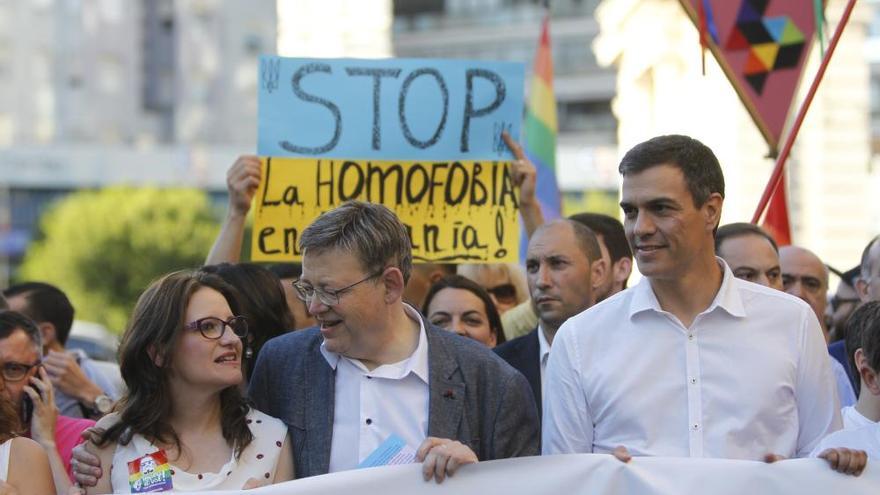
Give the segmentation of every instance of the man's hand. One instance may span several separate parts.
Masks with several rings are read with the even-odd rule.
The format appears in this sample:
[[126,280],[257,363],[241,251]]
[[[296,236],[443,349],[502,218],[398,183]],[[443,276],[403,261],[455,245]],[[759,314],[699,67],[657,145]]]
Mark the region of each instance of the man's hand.
[[[87,488],[96,486],[98,479],[102,477],[101,461],[97,456],[89,452],[86,447],[86,443],[81,443],[72,450],[71,469],[74,475],[75,481],[80,485]],[[81,437],[88,442],[96,443],[102,430],[95,428],[88,428],[81,433]]]
[[615,458],[624,463],[631,462],[632,456],[628,451],[628,450],[625,446],[617,446],[611,453]]
[[528,206],[535,203],[536,191],[536,168],[525,155],[521,147],[507,132],[503,132],[502,137],[505,142],[512,152],[515,158],[511,172],[512,176],[512,184],[520,189],[520,203]]
[[54,389],[45,369],[40,368],[38,379],[35,375],[29,379],[30,385],[24,387],[23,391],[29,396],[33,404],[33,414],[30,427],[32,438],[47,450],[55,448],[55,427],[58,415],[58,410],[54,401]]
[[76,399],[88,407],[92,407],[96,398],[104,393],[100,388],[87,377],[78,363],[74,354],[62,351],[50,351],[43,361],[43,364],[53,385],[64,393]]
[[458,441],[429,437],[419,446],[416,457],[418,461],[423,463],[422,473],[425,481],[430,481],[432,476],[439,485],[448,476],[452,477],[461,465],[477,463],[478,459],[475,453],[467,446]]
[[243,216],[247,215],[261,178],[260,161],[258,157],[253,155],[241,155],[230,168],[227,173],[227,187],[229,194],[229,209],[231,214],[234,213]]
[[830,448],[821,452],[818,457],[827,460],[833,470],[845,474],[859,476],[865,468],[867,461],[867,455],[865,451],[838,447],[840,448]]

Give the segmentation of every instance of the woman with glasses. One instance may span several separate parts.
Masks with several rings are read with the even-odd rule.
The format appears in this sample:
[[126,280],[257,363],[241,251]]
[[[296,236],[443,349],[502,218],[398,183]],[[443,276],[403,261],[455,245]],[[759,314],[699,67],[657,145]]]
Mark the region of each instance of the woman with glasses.
[[242,314],[247,319],[249,331],[245,345],[245,359],[244,364],[245,382],[249,380],[261,348],[270,339],[294,330],[296,325],[279,278],[273,272],[253,263],[221,263],[202,267],[202,271],[216,274],[236,289],[239,299]]
[[0,494],[33,495],[43,495],[55,492],[47,454],[36,442],[30,439],[16,436],[22,431],[18,417],[18,414],[10,400],[6,398],[5,381],[0,375]]
[[293,479],[293,464],[287,429],[283,423],[249,407],[238,388],[242,378],[243,339],[248,335],[248,323],[239,314],[234,289],[214,274],[199,271],[172,273],[153,283],[140,297],[120,345],[120,369],[128,390],[116,407],[117,411],[103,418],[97,425],[104,430],[90,450],[97,453],[104,468],[93,493],[140,493],[154,491],[197,491],[251,488]]
[[488,293],[478,283],[459,275],[448,275],[435,282],[428,291],[422,311],[431,324],[473,339],[491,348],[506,341],[501,325],[501,320],[497,309]]

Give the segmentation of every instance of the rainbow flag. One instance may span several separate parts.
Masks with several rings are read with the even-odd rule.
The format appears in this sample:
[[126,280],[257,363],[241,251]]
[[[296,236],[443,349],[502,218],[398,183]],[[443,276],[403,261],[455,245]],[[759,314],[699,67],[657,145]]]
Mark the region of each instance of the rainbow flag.
[[537,170],[536,194],[546,220],[557,218],[561,215],[561,199],[556,177],[556,147],[557,125],[556,102],[553,86],[553,65],[549,33],[549,11],[543,19],[541,34],[533,68],[533,74],[525,121],[525,151]]

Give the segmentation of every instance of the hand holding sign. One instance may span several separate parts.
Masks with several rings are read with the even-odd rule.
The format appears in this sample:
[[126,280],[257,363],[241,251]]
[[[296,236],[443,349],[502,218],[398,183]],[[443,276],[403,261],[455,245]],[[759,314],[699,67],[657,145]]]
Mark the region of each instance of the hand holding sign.
[[230,213],[234,213],[245,217],[250,209],[255,194],[259,186],[261,177],[260,162],[259,157],[252,155],[241,155],[235,162],[231,168],[227,171],[227,186],[229,193],[229,207]]

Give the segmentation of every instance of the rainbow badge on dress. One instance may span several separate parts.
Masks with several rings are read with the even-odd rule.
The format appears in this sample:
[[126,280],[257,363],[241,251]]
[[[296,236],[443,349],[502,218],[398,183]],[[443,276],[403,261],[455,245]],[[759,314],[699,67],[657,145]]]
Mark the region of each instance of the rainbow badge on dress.
[[165,451],[161,449],[153,453],[144,456],[128,463],[130,493],[149,493],[170,491],[173,490],[172,477],[171,471]]

